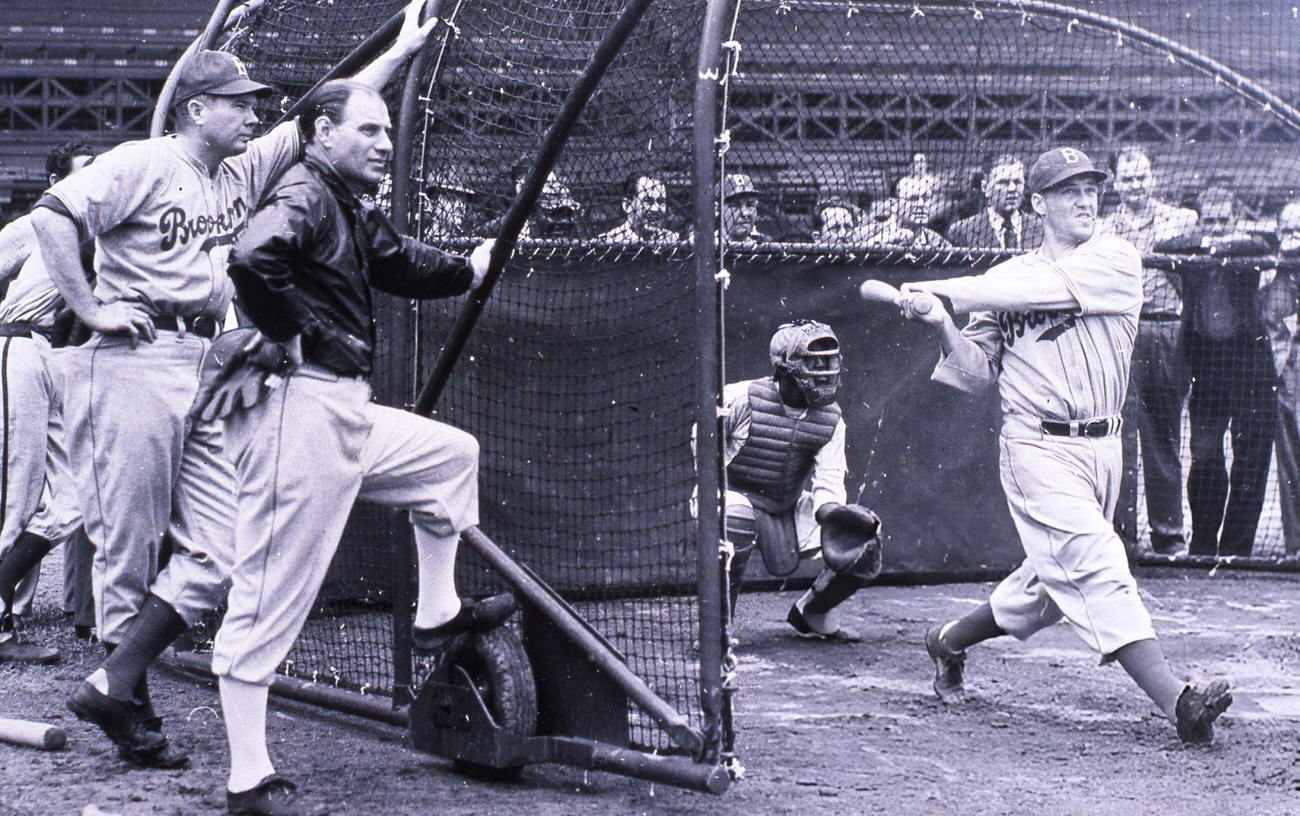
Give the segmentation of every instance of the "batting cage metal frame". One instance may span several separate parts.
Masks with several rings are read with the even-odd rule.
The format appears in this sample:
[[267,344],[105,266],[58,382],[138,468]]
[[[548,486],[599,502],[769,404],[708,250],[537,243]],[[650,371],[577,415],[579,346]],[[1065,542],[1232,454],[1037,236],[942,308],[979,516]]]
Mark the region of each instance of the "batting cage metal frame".
[[[390,587],[362,600],[375,609],[391,608],[391,698],[386,704],[363,694],[369,690],[384,691],[387,682],[357,682],[354,671],[329,668],[332,682],[323,685],[320,669],[291,658],[273,689],[280,694],[409,726],[413,745],[473,768],[513,771],[529,763],[554,762],[609,771],[714,793],[726,791],[735,770],[728,681],[723,680],[724,627],[720,551],[718,404],[720,390],[721,286],[714,259],[677,248],[666,253],[698,279],[685,290],[698,337],[691,340],[697,407],[691,411],[700,428],[690,466],[702,476],[678,506],[692,505],[688,539],[667,546],[693,554],[694,569],[675,570],[673,578],[600,586],[587,580],[558,590],[475,527],[464,532],[461,543],[476,563],[460,584],[507,584],[523,604],[519,628],[459,639],[444,654],[416,668],[412,662],[410,616],[398,611],[413,607],[410,536],[407,524],[359,507],[353,518],[367,538],[386,537],[394,560]],[[498,240],[486,281],[462,308],[418,394],[430,318],[445,322],[446,313],[424,314],[422,304],[380,306],[382,331],[396,345],[414,349],[414,358],[388,357],[388,368],[376,374],[377,393],[426,415],[433,411],[574,125],[610,65],[650,4],[649,0],[630,0],[623,9],[612,3],[582,3],[592,21],[613,20],[567,92],[530,164],[496,233]],[[674,656],[654,658],[671,666],[698,665],[694,677],[675,675],[696,685],[694,700],[676,690],[668,701],[630,666],[636,635],[615,646],[577,607],[583,603],[645,605],[664,593],[685,600],[695,625],[675,636]],[[421,227],[412,167],[427,157],[413,154],[428,98],[420,84],[436,83],[457,35],[462,2],[432,0],[425,9],[425,18],[440,17],[442,26],[410,66],[396,103],[395,163],[391,186],[383,190],[394,219],[418,234]],[[287,94],[277,103],[280,122],[296,114],[308,86],[351,73],[391,42],[401,22],[400,10],[358,44],[353,30],[332,46],[352,46],[345,56],[322,54],[324,71],[298,70],[290,82],[272,81]],[[227,47],[256,68],[265,66],[250,35],[277,7],[277,3],[220,4],[194,47]],[[707,12],[701,60],[716,60],[726,4],[713,3]],[[695,137],[711,151],[691,169],[695,189],[715,189],[713,127]],[[695,105],[714,110],[719,70],[701,61]],[[697,204],[697,233],[711,236],[717,224],[717,205],[707,193]],[[553,262],[557,247],[525,246],[511,263]],[[188,670],[204,672],[203,659],[182,654],[176,660]],[[321,614],[349,614],[322,592]],[[167,97],[157,106],[156,131],[165,125]],[[307,18],[322,10],[306,2]]]
[[[1279,222],[1278,203],[1300,191],[1300,166],[1277,159],[1252,169],[1237,154],[1254,147],[1275,156],[1300,144],[1294,76],[1270,64],[1242,68],[1213,42],[1183,42],[1172,10],[1131,0],[940,0],[890,4],[839,0],[500,0],[431,0],[424,12],[439,24],[400,82],[385,91],[396,122],[393,174],[375,196],[410,235],[465,253],[484,236],[500,236],[484,287],[465,302],[377,299],[376,398],[467,428],[482,444],[482,524],[464,533],[456,583],[466,596],[510,590],[523,602],[520,619],[493,634],[459,640],[438,658],[417,662],[412,651],[414,548],[406,519],[359,504],[312,617],[274,688],[279,693],[408,727],[415,746],[474,768],[512,771],[531,763],[556,761],[721,794],[740,773],[732,708],[737,658],[729,625],[731,549],[723,533],[722,391],[730,370],[750,378],[771,373],[766,344],[777,324],[811,316],[840,328],[850,487],[885,520],[886,581],[1005,574],[1022,558],[996,477],[996,401],[960,398],[932,386],[933,344],[913,326],[889,324],[857,297],[861,279],[912,280],[979,272],[1029,245],[904,243],[881,237],[896,219],[900,182],[945,192],[952,220],[978,215],[992,151],[1026,164],[1038,151],[1068,143],[1100,156],[1130,147],[1171,156],[1156,191],[1180,202],[1226,174],[1245,178],[1240,202],[1257,234]],[[195,46],[228,48],[277,91],[263,118],[286,118],[319,80],[351,73],[389,44],[401,25],[402,0],[345,4],[315,0],[225,0]],[[1262,275],[1300,279],[1300,262],[1278,248],[1245,241],[1224,255],[1144,246],[1144,268],[1193,283]],[[1157,550],[1151,479],[1131,487],[1131,516],[1151,515],[1129,554],[1135,563],[1291,569],[1276,558],[1165,555]],[[645,181],[686,217],[634,242],[618,237]],[[761,215],[745,235],[731,235],[723,192],[740,174]],[[826,202],[861,222],[848,234],[828,238]],[[153,122],[161,133],[169,99],[165,91]],[[203,672],[205,660],[182,654],[181,665]]]

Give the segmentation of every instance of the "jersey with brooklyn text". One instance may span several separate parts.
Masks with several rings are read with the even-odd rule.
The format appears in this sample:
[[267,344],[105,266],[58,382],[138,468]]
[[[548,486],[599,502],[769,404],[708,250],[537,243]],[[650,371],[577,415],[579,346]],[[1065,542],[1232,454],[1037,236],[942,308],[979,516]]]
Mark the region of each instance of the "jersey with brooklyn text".
[[250,142],[246,151],[223,162],[214,175],[182,149],[174,135],[125,143],[97,157],[93,163],[53,185],[48,192],[65,207],[77,223],[83,238],[96,237],[96,297],[103,303],[128,297],[152,303],[159,313],[223,317],[234,292],[225,270],[228,252],[262,193],[301,155],[301,141],[296,122],[291,120]]
[[1113,236],[1095,236],[1064,257],[1048,262],[1039,251],[1014,257],[990,269],[984,276],[986,287],[1003,289],[1034,276],[1053,276],[1047,280],[1061,285],[1061,294],[1079,305],[1070,309],[1035,309],[973,312],[961,335],[970,341],[939,362],[934,379],[967,390],[974,384],[998,378],[1003,412],[1030,420],[1083,420],[1120,415],[1125,398],[1133,346],[1143,299],[1141,257],[1131,243]]

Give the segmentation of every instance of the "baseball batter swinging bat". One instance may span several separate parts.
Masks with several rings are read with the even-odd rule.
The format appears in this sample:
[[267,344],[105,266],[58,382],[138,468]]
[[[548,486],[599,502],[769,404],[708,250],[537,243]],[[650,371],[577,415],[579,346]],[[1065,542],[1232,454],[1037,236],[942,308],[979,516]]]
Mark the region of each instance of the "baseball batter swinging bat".
[[[883,281],[873,279],[869,279],[860,284],[859,291],[860,297],[864,300],[887,303],[898,305],[902,294],[897,288]],[[920,301],[914,307],[914,311],[918,314],[927,314],[931,304],[927,301]]]
[[66,745],[67,739],[64,730],[59,727],[43,723],[14,719],[0,718],[0,740],[11,744],[51,751],[60,750]]

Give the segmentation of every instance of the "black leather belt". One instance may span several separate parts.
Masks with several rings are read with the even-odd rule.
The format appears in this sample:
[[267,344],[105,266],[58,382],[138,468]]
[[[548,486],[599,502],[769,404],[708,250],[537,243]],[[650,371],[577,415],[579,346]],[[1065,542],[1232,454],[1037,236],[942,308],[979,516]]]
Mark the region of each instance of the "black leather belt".
[[1066,421],[1042,420],[1041,425],[1043,432],[1053,436],[1100,438],[1111,436],[1118,433],[1122,426],[1122,417],[1110,417],[1085,421]]
[[40,334],[48,339],[49,335],[49,331],[39,328],[29,321],[16,321],[12,322],[0,324],[0,337],[25,337],[30,338],[35,334]]
[[1182,320],[1181,316],[1164,314],[1144,314],[1140,315],[1140,322],[1179,322]]
[[200,315],[187,319],[177,317],[173,315],[161,315],[151,318],[156,329],[167,331],[179,331],[181,322],[183,319],[187,331],[208,339],[216,338],[220,331],[220,325],[214,318],[204,315]]

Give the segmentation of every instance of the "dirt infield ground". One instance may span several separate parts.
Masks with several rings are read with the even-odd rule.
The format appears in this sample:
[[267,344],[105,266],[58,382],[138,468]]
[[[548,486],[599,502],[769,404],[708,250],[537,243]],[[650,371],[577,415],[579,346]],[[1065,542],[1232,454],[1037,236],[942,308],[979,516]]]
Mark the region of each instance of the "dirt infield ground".
[[[964,612],[987,595],[988,584],[868,589],[850,604],[848,620],[866,635],[862,645],[822,645],[791,638],[782,622],[793,593],[750,595],[741,601],[741,690],[736,711],[745,777],[721,798],[554,766],[528,770],[517,784],[496,784],[463,779],[443,761],[403,748],[401,730],[279,702],[269,718],[273,758],[334,814],[469,814],[528,813],[537,816],[592,814],[1160,814],[1299,814],[1300,794],[1286,783],[1300,744],[1300,581],[1290,577],[1165,571],[1140,580],[1175,671],[1199,678],[1222,674],[1232,679],[1237,698],[1209,749],[1186,749],[1116,667],[1102,667],[1069,631],[1058,627],[1023,644],[1006,639],[973,651],[968,665],[969,704],[947,710],[929,693],[930,666],[919,643],[927,623]],[[0,715],[60,722],[69,731],[69,747],[58,754],[0,745],[0,814],[79,814],[88,803],[121,816],[222,813],[226,750],[215,690],[157,672],[153,680],[156,700],[175,740],[193,753],[194,768],[180,773],[128,770],[97,732],[66,714],[62,700],[97,658],[98,650],[76,644],[48,610],[31,634],[65,649],[65,661],[55,668],[0,667]]]

